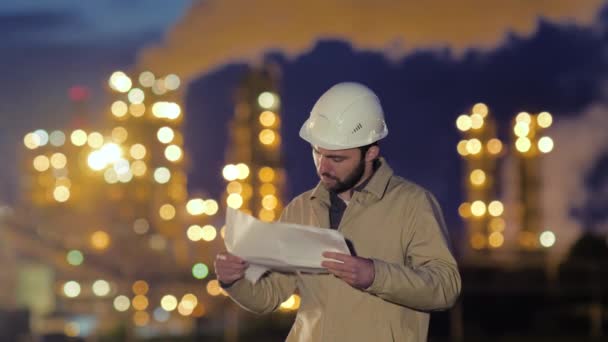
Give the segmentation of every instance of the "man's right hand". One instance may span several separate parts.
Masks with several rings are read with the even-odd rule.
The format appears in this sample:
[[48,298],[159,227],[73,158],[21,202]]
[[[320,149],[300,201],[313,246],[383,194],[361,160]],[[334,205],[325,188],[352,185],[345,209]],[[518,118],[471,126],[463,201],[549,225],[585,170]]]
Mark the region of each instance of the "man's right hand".
[[217,276],[218,281],[220,281],[223,286],[229,286],[238,280],[244,277],[245,271],[250,265],[244,260],[238,257],[227,252],[223,252],[216,255],[214,263],[215,272]]

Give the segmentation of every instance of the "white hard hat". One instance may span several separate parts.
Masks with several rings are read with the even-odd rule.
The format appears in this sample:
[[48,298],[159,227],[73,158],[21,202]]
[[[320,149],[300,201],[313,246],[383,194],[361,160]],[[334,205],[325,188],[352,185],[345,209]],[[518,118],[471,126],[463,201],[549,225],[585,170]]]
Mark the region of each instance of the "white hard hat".
[[311,111],[310,116],[300,129],[300,137],[313,145],[330,150],[350,149],[371,144],[387,136],[388,132],[384,119],[383,111],[379,100],[375,93],[365,86],[358,83],[347,82],[334,85],[319,98]]

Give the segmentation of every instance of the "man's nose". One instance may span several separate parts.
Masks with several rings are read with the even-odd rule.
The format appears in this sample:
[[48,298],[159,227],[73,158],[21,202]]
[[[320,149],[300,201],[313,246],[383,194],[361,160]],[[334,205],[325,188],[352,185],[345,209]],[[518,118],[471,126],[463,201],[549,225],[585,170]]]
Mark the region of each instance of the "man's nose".
[[319,159],[318,166],[319,164],[318,170],[320,174],[327,173],[328,173],[331,171],[331,167],[330,163],[328,159],[321,156]]

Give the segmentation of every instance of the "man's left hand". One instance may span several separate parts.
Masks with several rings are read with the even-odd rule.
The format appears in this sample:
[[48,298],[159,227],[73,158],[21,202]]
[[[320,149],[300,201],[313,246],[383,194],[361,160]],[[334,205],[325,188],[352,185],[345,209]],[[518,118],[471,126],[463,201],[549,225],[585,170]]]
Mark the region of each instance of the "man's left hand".
[[373,261],[369,259],[359,257],[341,253],[329,252],[324,252],[322,257],[338,260],[338,262],[334,261],[323,261],[321,265],[326,268],[329,272],[333,274],[355,288],[364,289],[370,287],[374,280],[375,274]]

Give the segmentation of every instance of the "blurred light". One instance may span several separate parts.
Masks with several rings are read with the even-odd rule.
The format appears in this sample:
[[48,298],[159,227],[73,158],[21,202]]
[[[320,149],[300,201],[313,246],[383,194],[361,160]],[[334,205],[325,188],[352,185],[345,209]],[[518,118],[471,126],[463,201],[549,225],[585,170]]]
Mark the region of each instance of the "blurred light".
[[133,117],[140,117],[144,115],[145,113],[146,108],[144,104],[142,103],[131,103],[129,106],[129,111]]
[[530,140],[526,137],[521,137],[517,139],[515,144],[516,146],[516,148],[519,152],[524,153],[529,151],[531,147],[531,144]]
[[76,322],[70,322],[65,324],[64,331],[65,335],[69,337],[75,337],[79,336],[81,332],[80,325]]
[[82,264],[84,260],[84,257],[82,253],[78,250],[72,250],[67,253],[67,254],[66,258],[68,263],[73,266],[78,266]]
[[57,169],[61,169],[65,167],[67,163],[67,159],[65,155],[61,153],[55,153],[50,157],[50,162],[53,167]]
[[33,133],[29,133],[24,136],[24,145],[29,149],[35,149],[40,146],[40,137],[37,135]]
[[270,111],[265,111],[260,114],[259,118],[259,122],[265,127],[269,127],[273,126],[276,122],[277,118],[276,114]]
[[201,233],[201,237],[203,240],[208,242],[214,240],[216,237],[217,233],[216,228],[210,225],[206,225],[202,227]]
[[224,225],[220,230],[220,234],[223,240],[225,237],[225,232],[226,228]]
[[478,250],[484,248],[486,245],[486,239],[483,234],[479,233],[474,233],[471,237],[470,241],[471,245],[472,248]]
[[543,128],[547,128],[550,127],[553,121],[551,114],[547,112],[541,112],[537,117],[537,122],[539,126]]
[[473,155],[481,152],[482,146],[481,141],[475,138],[467,141],[467,143],[466,148],[468,153]]
[[44,146],[48,143],[49,139],[48,133],[44,130],[40,129],[37,130],[33,133],[38,136],[38,145],[40,146]]
[[458,209],[459,215],[463,218],[467,218],[471,217],[471,204],[467,202],[465,202],[461,204]]
[[524,232],[520,232],[519,241],[520,244],[524,247],[529,249],[533,249],[537,247],[537,242],[538,242],[537,238],[535,234],[529,231],[522,231]]
[[153,312],[154,319],[159,322],[164,322],[168,321],[170,317],[170,313],[162,308],[163,307],[157,307]]
[[530,125],[524,122],[517,122],[515,125],[513,130],[516,136],[520,137],[524,137],[528,135],[530,132]]
[[233,164],[228,164],[223,168],[222,173],[224,178],[228,181],[233,181],[237,179],[239,175],[239,170],[237,166]]
[[171,295],[166,295],[162,297],[161,302],[161,306],[165,311],[170,312],[176,309],[178,304],[177,298],[175,296]]
[[155,80],[155,76],[152,72],[148,71],[145,71],[139,74],[139,82],[142,86],[147,87],[152,87],[154,84]]
[[33,161],[33,165],[36,171],[43,172],[49,169],[50,165],[50,161],[49,161],[48,157],[47,157],[43,155],[40,155],[35,157]]
[[110,243],[110,236],[104,231],[95,231],[91,236],[90,241],[93,248],[99,250],[103,250],[109,247]]
[[114,308],[118,311],[123,312],[128,310],[130,306],[130,299],[127,297],[123,295],[119,295],[114,299],[113,304]]
[[210,216],[214,215],[218,212],[219,208],[218,204],[215,200],[211,199],[205,201],[205,214]]
[[196,241],[200,241],[202,238],[202,228],[198,225],[192,225],[187,229],[186,233],[189,240],[196,242]]
[[484,202],[479,200],[475,200],[471,205],[471,211],[474,216],[479,217],[483,216],[485,214],[486,210],[486,206]]
[[528,124],[528,126],[531,122],[531,117],[529,113],[525,112],[520,112],[516,117],[516,123],[522,122]]
[[70,298],[74,298],[78,296],[81,292],[81,288],[79,283],[75,281],[69,281],[65,283],[63,287],[63,291],[66,296]]
[[88,136],[87,140],[88,144],[91,148],[99,148],[103,145],[104,141],[104,137],[99,133],[97,132],[93,132],[88,135]]
[[555,234],[551,231],[546,231],[542,232],[539,237],[539,241],[542,246],[547,248],[551,247],[555,244],[556,240],[556,238]]
[[128,134],[127,130],[124,127],[118,126],[114,128],[113,129],[111,133],[112,139],[112,140],[117,143],[123,143],[128,138]]
[[54,176],[57,178],[67,178],[68,174],[68,172],[67,168],[55,169],[54,167],[52,170],[53,177]]
[[236,166],[238,173],[237,179],[243,180],[245,179],[249,176],[250,170],[249,172],[249,168],[246,164],[242,163],[240,163],[236,165]]
[[127,104],[123,101],[118,100],[120,101],[115,101],[111,106],[111,111],[114,116],[118,118],[121,118],[125,116],[128,112],[129,108]]
[[491,231],[501,232],[504,231],[506,224],[504,219],[500,217],[493,217],[490,221],[489,225]]
[[262,144],[266,145],[270,145],[274,143],[276,139],[276,135],[274,131],[270,129],[263,129],[259,134],[259,139]]
[[482,116],[484,118],[487,116],[488,112],[488,106],[483,103],[478,103],[473,106],[472,111],[474,114],[478,114]]
[[133,283],[132,288],[133,293],[137,295],[143,295],[147,294],[149,290],[149,286],[147,282],[143,280],[138,280]]
[[76,146],[82,146],[86,144],[87,140],[87,136],[86,132],[80,129],[76,129],[78,130],[73,131],[70,136],[72,144]]
[[203,279],[207,277],[209,273],[209,270],[207,266],[203,263],[198,263],[193,266],[192,271],[193,276],[197,279]]
[[466,140],[461,140],[457,145],[457,152],[462,156],[467,156],[469,153],[467,147],[468,141]]
[[[122,162],[120,161],[125,161],[128,168],[128,161],[121,159],[122,154],[122,150],[117,144],[113,143],[106,143],[99,151],[103,158],[106,164],[113,163]],[[122,173],[115,167],[118,174]]]
[[143,295],[136,295],[132,300],[132,305],[135,310],[142,311],[146,309],[148,307],[149,303],[147,297]]
[[172,74],[165,76],[164,82],[165,88],[168,90],[175,90],[179,88],[180,84],[180,79],[177,75],[173,74]]
[[55,130],[57,131],[53,131],[50,136],[50,141],[51,145],[58,147],[64,145],[66,139],[65,134],[61,131]]
[[483,127],[484,121],[483,117],[481,115],[477,114],[472,114],[471,117],[471,128],[474,129],[479,129]]
[[155,117],[159,118],[174,119],[178,118],[181,114],[181,110],[180,106],[176,103],[172,102],[164,102],[160,101],[162,102],[157,102],[153,104],[152,108],[152,112]]
[[253,189],[251,185],[247,183],[243,183],[242,186],[243,188],[241,193],[239,194],[245,199],[246,199],[250,198],[253,194]]
[[174,138],[175,136],[174,131],[170,127],[164,126],[159,129],[157,133],[157,137],[160,142],[166,144],[170,143]]
[[273,210],[277,207],[278,203],[278,200],[276,196],[272,195],[267,195],[263,197],[262,201],[262,205],[265,209],[269,210]]
[[554,146],[553,140],[549,137],[545,136],[540,138],[538,142],[538,146],[539,150],[543,153],[548,153],[552,151]]
[[259,210],[258,216],[261,221],[268,222],[272,222],[275,218],[275,211],[263,208]]
[[298,309],[300,304],[300,298],[298,295],[292,294],[287,300],[280,304],[280,308],[284,310],[291,311],[293,311]]
[[109,80],[109,86],[113,89],[119,92],[124,93],[128,92],[132,85],[132,81],[131,80],[124,72],[120,71],[115,71],[111,76]]
[[135,159],[142,159],[145,157],[146,153],[146,149],[143,145],[138,143],[131,146],[130,151],[130,155]]
[[262,92],[258,97],[258,104],[263,108],[268,109],[272,109],[278,106],[279,101],[277,96],[271,92]]
[[113,167],[120,179],[120,176],[125,174],[129,172],[130,170],[130,165],[128,160],[124,159],[120,159],[116,160],[113,166]]
[[149,225],[148,221],[144,218],[139,218],[134,221],[133,228],[135,232],[136,233],[141,235],[147,233],[149,229]]
[[213,279],[208,282],[206,286],[206,289],[209,295],[213,296],[217,296],[221,294],[221,290],[218,281],[215,279]]
[[159,213],[160,217],[164,220],[170,220],[174,218],[176,213],[175,207],[173,205],[169,204],[163,204],[159,209]]
[[97,280],[93,283],[92,288],[94,294],[101,297],[105,296],[109,294],[111,289],[110,285],[107,281],[103,280]]
[[463,132],[465,132],[471,129],[472,124],[472,120],[471,119],[468,115],[464,114],[463,114],[458,117],[456,121],[456,125],[459,130]]
[[226,189],[229,194],[235,193],[240,194],[242,191],[242,186],[240,182],[236,181],[232,181],[227,185]]
[[472,184],[479,186],[485,183],[486,179],[486,175],[484,171],[480,169],[476,169],[471,172],[470,176],[470,180]]
[[171,145],[167,146],[164,153],[167,160],[174,162],[179,161],[182,157],[182,151],[180,147],[176,145]]
[[70,190],[65,186],[58,186],[54,189],[53,193],[54,199],[59,202],[64,202],[68,200],[70,196]]
[[488,244],[492,247],[497,248],[503,245],[504,241],[504,236],[499,232],[494,232],[490,234],[488,240]]
[[129,101],[134,104],[138,104],[143,103],[145,99],[145,95],[143,91],[138,88],[134,88],[129,91],[128,96]]
[[496,217],[503,215],[504,207],[501,201],[493,201],[489,203],[488,208],[487,208],[490,215]]
[[273,184],[269,183],[265,183],[261,185],[259,189],[259,192],[261,196],[270,195],[276,195],[276,188]]
[[133,177],[133,175],[130,169],[126,171],[128,172],[118,174],[118,180],[122,183],[127,183],[131,181]]
[[60,177],[56,179],[55,185],[58,186],[64,186],[68,188],[72,187],[71,186],[71,182],[68,178],[62,177]]
[[259,170],[258,175],[259,179],[263,182],[271,182],[274,180],[275,176],[275,171],[271,168],[266,166],[264,167],[263,167]]
[[198,318],[203,316],[206,314],[206,310],[203,304],[204,303],[197,303],[199,304],[195,307],[191,316],[196,317]]
[[171,174],[169,170],[165,167],[160,167],[155,170],[154,174],[154,178],[156,182],[160,184],[164,184],[168,182],[171,178]]
[[136,326],[144,326],[148,324],[150,319],[149,314],[145,311],[136,311],[133,316],[133,322],[134,322]]
[[193,311],[193,307],[191,307],[191,304],[187,302],[185,304],[183,301],[178,304],[178,308],[177,309],[178,313],[182,315],[183,316],[189,316]]
[[205,211],[205,201],[202,199],[198,198],[196,199],[192,199],[188,201],[186,206],[187,212],[191,215],[202,215]]
[[502,150],[503,146],[501,141],[500,140],[496,138],[493,138],[489,140],[487,144],[487,149],[490,154],[499,154]]
[[109,168],[105,170],[104,175],[104,180],[109,184],[114,184],[118,182],[118,176],[116,172],[113,168]]
[[243,202],[243,198],[238,194],[229,194],[226,201],[228,206],[235,209],[239,209],[242,206]]
[[140,177],[146,174],[147,168],[146,163],[141,160],[137,160],[133,162],[131,166],[131,170],[134,176],[136,176]]
[[164,80],[160,79],[156,79],[152,87],[152,90],[155,95],[161,95],[165,94],[167,90],[165,87],[165,85]]

